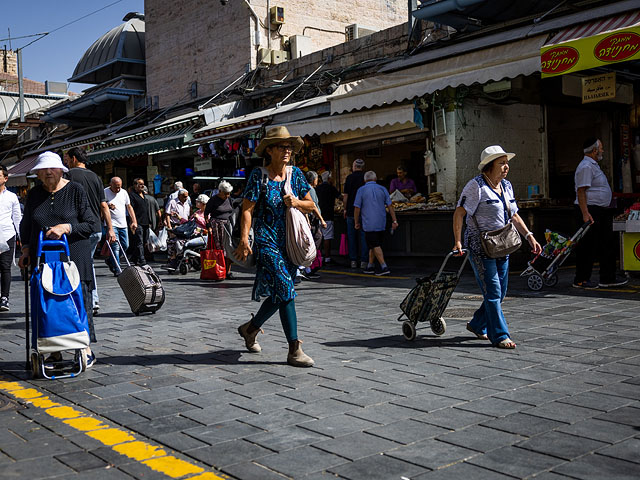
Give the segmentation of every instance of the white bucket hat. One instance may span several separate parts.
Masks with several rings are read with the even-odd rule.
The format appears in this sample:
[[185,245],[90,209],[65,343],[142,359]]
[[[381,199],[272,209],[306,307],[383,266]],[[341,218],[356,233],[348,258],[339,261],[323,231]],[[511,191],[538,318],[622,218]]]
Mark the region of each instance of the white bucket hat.
[[508,153],[504,151],[502,147],[498,145],[494,145],[485,148],[481,153],[480,158],[480,162],[478,165],[478,170],[481,171],[487,165],[494,160],[503,156],[507,156],[507,160],[511,160],[515,155],[515,153]]
[[42,169],[53,168],[57,168],[62,169],[63,172],[68,172],[68,168],[64,166],[64,165],[59,155],[51,151],[47,151],[40,154],[37,158],[35,166],[31,169],[31,173],[33,173],[37,170]]

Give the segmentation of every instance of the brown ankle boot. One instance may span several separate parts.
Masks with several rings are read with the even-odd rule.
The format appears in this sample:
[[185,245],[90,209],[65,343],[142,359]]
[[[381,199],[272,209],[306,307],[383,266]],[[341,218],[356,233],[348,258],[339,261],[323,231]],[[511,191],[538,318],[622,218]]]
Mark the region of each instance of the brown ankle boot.
[[244,338],[246,347],[249,352],[254,353],[260,353],[261,349],[260,345],[256,341],[257,334],[260,332],[264,333],[262,329],[255,327],[250,321],[238,327],[238,333]]
[[289,343],[289,352],[287,358],[287,363],[292,366],[299,367],[310,367],[314,365],[314,360],[303,352],[300,346],[303,341],[296,340]]

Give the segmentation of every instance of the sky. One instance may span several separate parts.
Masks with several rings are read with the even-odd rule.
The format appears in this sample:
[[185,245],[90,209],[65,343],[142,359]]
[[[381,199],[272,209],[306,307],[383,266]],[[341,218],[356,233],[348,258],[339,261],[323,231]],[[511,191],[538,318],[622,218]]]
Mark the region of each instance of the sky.
[[[144,0],[0,0],[0,49],[11,46],[13,50],[24,47],[22,57],[24,77],[41,82],[52,81],[67,82],[86,50],[102,35],[122,23],[123,17],[129,12],[144,12]],[[72,83],[68,85],[70,91],[80,92],[90,85]],[[16,38],[45,32],[52,32],[43,37]],[[31,41],[41,38],[32,44],[27,46]],[[9,29],[12,40],[8,41]]]

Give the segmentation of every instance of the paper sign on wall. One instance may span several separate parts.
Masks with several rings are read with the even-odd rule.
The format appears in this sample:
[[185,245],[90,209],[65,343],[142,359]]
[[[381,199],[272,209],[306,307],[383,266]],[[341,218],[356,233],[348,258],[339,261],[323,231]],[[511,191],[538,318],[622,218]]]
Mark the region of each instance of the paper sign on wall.
[[610,73],[597,75],[596,76],[584,77],[581,79],[582,85],[582,104],[587,103],[613,99],[616,97],[616,75],[614,71]]

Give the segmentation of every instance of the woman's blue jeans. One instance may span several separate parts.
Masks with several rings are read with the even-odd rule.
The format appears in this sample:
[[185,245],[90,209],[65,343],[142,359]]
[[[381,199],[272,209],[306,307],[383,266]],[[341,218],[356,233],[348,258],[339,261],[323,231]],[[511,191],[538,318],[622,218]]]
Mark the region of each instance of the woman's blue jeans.
[[496,344],[510,337],[507,324],[501,306],[502,301],[506,295],[508,283],[508,270],[509,262],[508,257],[495,259],[487,258],[481,258],[471,253],[471,265],[483,295],[484,301],[478,310],[474,313],[473,318],[469,323],[474,332],[487,335],[492,344]]
[[368,263],[369,255],[369,250],[366,242],[364,230],[361,227],[359,231],[355,228],[355,221],[354,217],[346,217],[347,232],[349,256],[351,261],[358,261],[358,242],[360,246],[360,261]]

